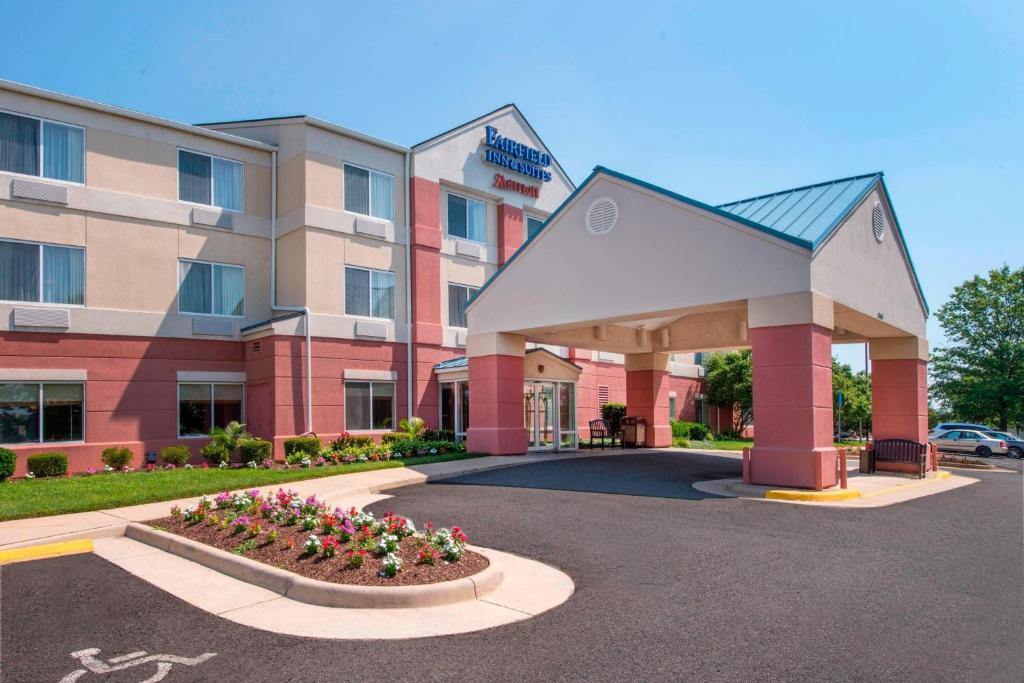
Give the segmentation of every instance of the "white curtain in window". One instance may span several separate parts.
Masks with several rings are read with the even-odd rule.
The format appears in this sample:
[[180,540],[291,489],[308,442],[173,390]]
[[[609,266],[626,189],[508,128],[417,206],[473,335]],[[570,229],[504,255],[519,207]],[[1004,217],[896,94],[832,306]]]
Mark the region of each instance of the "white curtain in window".
[[365,430],[371,428],[371,409],[370,382],[345,382],[345,430]]
[[50,178],[81,183],[84,182],[84,133],[82,129],[49,122],[43,122],[43,176]]
[[345,210],[365,215],[370,215],[369,182],[369,174],[368,170],[348,165],[344,165],[344,200]]
[[179,200],[208,205],[211,204],[211,158],[207,156],[179,150]]
[[0,300],[13,301],[39,301],[39,245],[13,242],[0,241]]
[[450,236],[463,238],[467,238],[467,218],[466,199],[457,195],[449,194],[447,205],[447,231]]
[[390,221],[394,221],[394,178],[390,175],[373,171],[370,175],[370,188],[371,206],[370,215]]
[[468,235],[468,239],[482,243],[486,241],[486,205],[482,202],[474,200],[469,200],[468,205],[468,219],[469,226]]
[[210,264],[182,261],[179,265],[180,282],[179,291],[179,311],[186,313],[211,313],[212,293],[212,276]]
[[214,192],[213,205],[229,210],[242,212],[243,208],[243,184],[244,168],[243,163],[214,158],[212,167]]
[[84,250],[75,248],[43,245],[43,301],[49,303],[80,305],[84,304]]
[[394,319],[394,298],[395,278],[394,273],[389,272],[373,271],[371,296],[372,302],[372,317]]
[[213,273],[213,291],[214,295],[213,314],[220,315],[242,316],[244,312],[244,269],[239,267],[220,265],[215,265]]

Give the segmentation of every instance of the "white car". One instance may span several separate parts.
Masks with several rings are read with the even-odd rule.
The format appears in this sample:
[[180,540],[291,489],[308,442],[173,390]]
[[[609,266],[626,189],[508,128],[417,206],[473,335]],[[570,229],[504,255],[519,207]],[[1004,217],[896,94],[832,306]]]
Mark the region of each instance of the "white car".
[[980,457],[988,457],[994,454],[1006,455],[1008,448],[1006,442],[997,438],[993,438],[979,430],[967,429],[960,429],[947,431],[929,438],[929,442],[935,444],[938,450],[943,451],[974,454]]

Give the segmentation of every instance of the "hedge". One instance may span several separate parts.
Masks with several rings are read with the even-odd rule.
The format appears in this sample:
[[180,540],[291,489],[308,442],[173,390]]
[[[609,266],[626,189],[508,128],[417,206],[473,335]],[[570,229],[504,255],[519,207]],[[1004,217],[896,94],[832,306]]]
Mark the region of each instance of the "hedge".
[[239,442],[239,448],[243,464],[248,464],[253,461],[258,465],[262,463],[265,459],[273,459],[273,444],[269,441],[256,438],[251,439],[244,439]]
[[133,451],[127,447],[112,447],[103,450],[101,457],[102,462],[107,466],[115,470],[121,470],[130,465],[134,456]]
[[285,439],[284,444],[284,450],[286,459],[290,456],[302,454],[312,458],[318,455],[322,446],[320,438],[316,436],[298,436]]
[[673,439],[684,439],[702,441],[707,439],[710,432],[709,428],[706,424],[683,421],[671,421]]
[[223,445],[216,441],[210,441],[201,447],[201,454],[204,460],[211,466],[219,466],[230,461],[231,454]]
[[159,457],[163,463],[178,466],[186,464],[191,459],[191,452],[188,446],[180,445],[165,446],[159,453]]
[[606,403],[601,409],[603,419],[608,423],[610,429],[614,432],[619,430],[621,420],[626,414],[626,405],[619,403]]
[[2,482],[13,475],[15,469],[16,457],[14,452],[5,448],[0,448],[0,482]]
[[67,474],[68,468],[67,455],[57,452],[46,452],[29,456],[27,459],[27,468],[29,472],[36,476],[62,476]]

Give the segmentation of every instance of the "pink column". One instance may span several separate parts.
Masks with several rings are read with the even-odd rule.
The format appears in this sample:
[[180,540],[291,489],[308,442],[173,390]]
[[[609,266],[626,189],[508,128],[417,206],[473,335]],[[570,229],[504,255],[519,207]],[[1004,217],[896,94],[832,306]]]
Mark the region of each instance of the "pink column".
[[[626,363],[626,403],[628,416],[643,417],[647,422],[645,446],[650,447],[671,447],[672,439],[671,427],[668,422],[669,396],[669,373],[667,369],[667,354],[645,354],[646,358],[638,353],[639,357],[627,356]],[[660,362],[661,355],[665,357],[664,362]],[[638,368],[638,364],[649,367]]]
[[[872,361],[871,369],[872,391],[872,435],[874,440],[893,438],[906,439],[920,443],[928,443],[927,384],[927,361],[916,359],[877,359]],[[898,463],[879,463],[879,469],[915,471],[912,465],[901,468]]]
[[503,203],[498,206],[498,265],[504,264],[524,242],[525,233],[524,224],[524,212],[520,209]]
[[522,356],[494,354],[483,356],[470,356],[469,363],[470,396],[472,401],[470,423],[467,433],[467,448],[470,452],[487,453],[493,455],[509,455],[527,453],[527,437],[524,422],[524,361]]
[[751,480],[753,484],[821,489],[836,486],[836,450],[833,445],[832,404],[831,330],[807,322],[803,324],[754,328],[750,330],[753,372],[753,409],[755,428],[755,444],[751,454]]
[[441,288],[440,248],[442,241],[440,221],[440,188],[436,182],[413,176],[410,181],[410,229],[411,263],[410,285],[413,295],[411,317],[412,324],[413,366],[408,369],[408,377],[413,389],[413,413],[427,420],[431,427],[436,423],[438,412],[438,389],[433,372],[433,364],[453,354],[442,353]]

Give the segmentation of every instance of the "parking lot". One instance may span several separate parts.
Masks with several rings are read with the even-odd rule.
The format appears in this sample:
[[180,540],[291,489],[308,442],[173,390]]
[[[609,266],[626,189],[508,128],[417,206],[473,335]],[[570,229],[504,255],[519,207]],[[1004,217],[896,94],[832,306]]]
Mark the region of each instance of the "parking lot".
[[[706,496],[689,487],[694,480],[738,476],[737,459],[689,453],[641,451],[634,454],[577,458],[484,472],[438,483],[401,489],[371,508],[376,514],[388,510],[444,525],[461,524],[475,544],[516,553],[555,565],[573,576],[577,591],[567,603],[532,620],[465,635],[396,642],[332,641],[282,636],[230,623],[171,597],[91,554],[0,567],[3,681],[57,681],[79,669],[80,680],[143,681],[166,665],[166,681],[233,680],[621,680],[625,678],[744,680],[1020,680],[1024,657],[1017,641],[1024,628],[1020,575],[1022,564],[1022,483],[1019,473],[962,472],[980,483],[883,509],[832,509]],[[103,659],[142,652],[180,657],[215,655],[192,665],[163,658],[103,674],[87,673],[71,654],[90,648]]]

